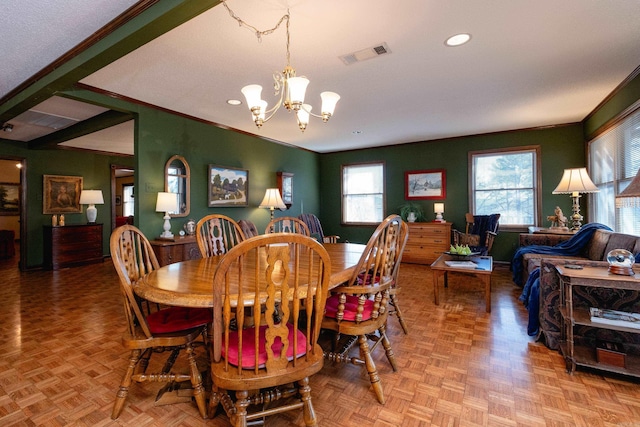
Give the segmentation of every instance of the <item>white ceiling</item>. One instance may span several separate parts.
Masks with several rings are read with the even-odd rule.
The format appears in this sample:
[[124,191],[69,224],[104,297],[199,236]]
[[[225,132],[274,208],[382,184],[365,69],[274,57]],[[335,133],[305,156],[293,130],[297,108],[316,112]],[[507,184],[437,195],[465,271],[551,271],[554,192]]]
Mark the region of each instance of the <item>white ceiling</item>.
[[[258,41],[255,35],[232,19],[221,4],[83,79],[82,83],[187,115],[318,152],[326,152],[567,123],[580,121],[640,65],[640,0],[601,1],[597,0],[483,0],[406,0],[399,2],[376,0],[229,0],[228,5],[245,21],[263,31],[273,27],[290,6],[291,65],[311,80],[306,101],[319,111],[319,92],[330,89],[342,95],[333,118],[326,124],[314,119],[304,134],[298,130],[293,115],[281,111],[259,131],[252,122],[239,88],[255,82],[263,86],[263,98],[273,105],[271,74],[286,66],[284,26]],[[81,0],[50,0],[47,19],[53,21],[74,15],[74,25],[96,31],[95,10],[105,19],[134,2],[102,0],[100,7]],[[46,31],[26,31],[19,26],[7,29],[4,14],[0,19],[0,32],[20,32],[20,37],[12,33],[12,49],[0,48],[9,64],[24,51],[35,52],[35,46],[46,40],[69,39],[71,47],[81,39],[64,25],[48,26]],[[392,53],[346,66],[340,56],[385,42]],[[19,16],[33,16],[28,25],[35,27],[46,17],[26,2],[9,0]],[[445,38],[464,31],[473,35],[469,44],[453,48],[444,46]],[[52,60],[29,54],[30,62],[41,61],[40,68]],[[3,86],[1,96],[17,84],[11,79]],[[242,99],[243,105],[232,107],[225,102],[229,99]],[[0,81],[6,80],[0,69]]]

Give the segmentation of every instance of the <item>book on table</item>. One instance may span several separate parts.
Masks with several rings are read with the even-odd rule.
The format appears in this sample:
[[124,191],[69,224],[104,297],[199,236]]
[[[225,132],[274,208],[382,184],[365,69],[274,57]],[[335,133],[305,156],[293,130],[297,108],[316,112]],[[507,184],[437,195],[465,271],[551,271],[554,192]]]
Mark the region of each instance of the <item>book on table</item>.
[[640,313],[623,312],[621,311],[591,307],[590,312],[592,322],[625,327],[640,329]]
[[457,268],[476,268],[477,264],[471,261],[459,261],[447,260],[449,261],[445,261],[445,264],[450,267]]

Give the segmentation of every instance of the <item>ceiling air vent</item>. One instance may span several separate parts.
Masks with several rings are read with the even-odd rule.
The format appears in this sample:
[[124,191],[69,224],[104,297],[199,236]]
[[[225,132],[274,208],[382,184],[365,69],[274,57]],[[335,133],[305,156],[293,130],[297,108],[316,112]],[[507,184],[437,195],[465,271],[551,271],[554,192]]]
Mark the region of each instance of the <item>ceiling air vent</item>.
[[386,54],[391,53],[390,49],[386,43],[381,43],[377,45],[355,52],[341,56],[340,59],[347,65],[348,65],[377,57]]
[[46,127],[54,129],[62,129],[78,122],[77,119],[70,118],[52,114],[42,112],[35,110],[28,110],[16,118],[23,122],[34,125]]

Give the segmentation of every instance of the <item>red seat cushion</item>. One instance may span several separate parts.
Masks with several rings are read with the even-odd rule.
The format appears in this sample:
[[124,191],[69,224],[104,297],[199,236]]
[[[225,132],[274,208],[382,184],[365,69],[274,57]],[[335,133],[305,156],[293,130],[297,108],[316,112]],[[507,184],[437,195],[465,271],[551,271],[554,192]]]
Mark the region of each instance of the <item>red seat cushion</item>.
[[[255,347],[253,344],[254,340],[255,328],[243,329],[242,334],[243,347],[242,352],[242,369],[253,369],[255,366]],[[296,330],[291,324],[287,323],[289,346],[287,350],[286,356],[288,360],[293,360],[293,346],[294,330],[297,331],[298,340],[297,345],[297,358],[306,354],[307,340],[303,332]],[[225,347],[223,342],[223,351],[222,356],[227,359],[230,364],[238,367],[238,332],[234,331],[229,334],[229,353],[225,354]],[[268,326],[264,325],[259,328],[259,349],[258,360],[259,368],[263,368],[267,359],[265,340],[265,332]],[[278,357],[283,346],[282,341],[277,336],[272,347],[274,355]]]
[[[350,321],[355,321],[358,305],[358,296],[352,295],[346,295],[346,299],[343,317],[343,320]],[[335,294],[327,298],[325,316],[332,318],[336,318],[339,302],[339,294]],[[370,300],[365,300],[362,315],[362,321],[371,319],[372,312],[374,307],[374,301]]]
[[212,310],[207,308],[169,307],[150,314],[146,318],[150,331],[155,334],[160,333],[169,333],[181,331],[205,325],[212,322]]
[[[366,275],[366,284],[365,281],[365,273],[360,273],[357,278],[357,284],[360,285],[371,285],[372,281],[373,275],[369,274]],[[379,283],[380,279],[379,275],[376,275],[374,280],[373,283]]]

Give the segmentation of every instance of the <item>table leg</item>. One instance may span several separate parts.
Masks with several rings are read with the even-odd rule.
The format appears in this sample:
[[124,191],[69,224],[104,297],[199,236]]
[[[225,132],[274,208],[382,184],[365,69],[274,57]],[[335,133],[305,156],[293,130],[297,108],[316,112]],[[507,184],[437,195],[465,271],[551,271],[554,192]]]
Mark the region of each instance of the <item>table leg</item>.
[[489,313],[491,312],[491,277],[490,275],[486,275],[482,277],[484,282],[485,288],[485,296],[486,312]]
[[444,275],[444,281],[446,284],[447,280],[447,271],[432,270],[433,277],[434,291],[434,304],[437,305],[439,304],[439,278]]

